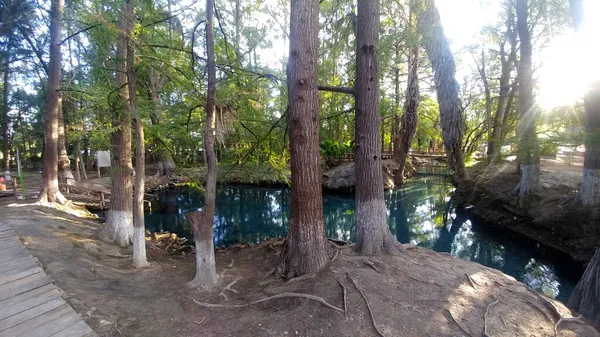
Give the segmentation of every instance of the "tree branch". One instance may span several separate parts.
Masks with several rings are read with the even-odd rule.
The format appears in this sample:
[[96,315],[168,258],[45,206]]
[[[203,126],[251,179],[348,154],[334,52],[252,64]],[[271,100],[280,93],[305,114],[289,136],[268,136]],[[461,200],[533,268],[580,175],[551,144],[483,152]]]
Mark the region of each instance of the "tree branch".
[[355,95],[355,93],[354,88],[350,87],[340,87],[330,86],[318,85],[318,90],[321,91],[326,91],[331,92],[342,93],[351,95]]

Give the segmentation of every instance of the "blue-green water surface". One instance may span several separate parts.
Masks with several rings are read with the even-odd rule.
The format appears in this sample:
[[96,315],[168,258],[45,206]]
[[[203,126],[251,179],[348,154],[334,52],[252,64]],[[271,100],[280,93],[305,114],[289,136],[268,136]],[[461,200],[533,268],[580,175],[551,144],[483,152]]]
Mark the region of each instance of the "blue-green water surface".
[[[518,242],[500,235],[491,233],[464,212],[454,209],[450,201],[454,189],[448,181],[439,177],[421,177],[408,181],[402,189],[386,192],[386,199],[389,228],[399,241],[450,253],[459,258],[477,262],[502,271],[538,290],[565,302],[580,275],[580,271],[567,263],[556,262],[538,251],[534,245]],[[290,190],[286,188],[268,188],[241,186],[220,186],[217,191],[216,212],[214,223],[214,240],[216,246],[228,246],[237,243],[257,243],[268,238],[280,238],[286,235],[289,222],[290,200]],[[191,189],[178,189],[161,192],[152,204],[153,209],[146,214],[146,227],[151,231],[167,230],[189,238],[193,236],[184,214],[202,209],[202,193]],[[353,242],[355,234],[355,204],[353,195],[324,193],[323,199],[326,233],[327,237]]]

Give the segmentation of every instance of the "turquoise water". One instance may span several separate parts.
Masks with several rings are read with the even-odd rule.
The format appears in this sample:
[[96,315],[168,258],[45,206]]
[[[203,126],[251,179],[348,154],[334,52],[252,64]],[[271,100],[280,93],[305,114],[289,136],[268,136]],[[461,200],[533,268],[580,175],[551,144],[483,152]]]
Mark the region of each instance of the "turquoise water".
[[[450,201],[454,189],[447,180],[437,177],[422,177],[409,181],[402,189],[386,192],[386,200],[390,230],[400,242],[413,244],[442,252],[447,252],[459,258],[477,262],[502,271],[529,285],[533,288],[565,302],[582,272],[571,264],[555,260],[539,251],[535,245],[515,241],[497,233],[491,233],[464,212],[454,208]],[[278,238],[286,236],[289,219],[290,191],[286,188],[266,188],[242,186],[223,186],[218,189],[216,202],[217,206],[214,222],[214,240],[216,246],[228,246],[237,243],[256,243],[269,238]],[[192,239],[193,235],[184,214],[202,209],[202,194],[192,189],[178,189],[161,192],[152,204],[153,210],[146,214],[146,226],[151,231],[167,230]],[[353,241],[355,234],[354,212],[355,203],[352,195],[340,194],[324,194],[323,198],[326,235],[331,238]]]

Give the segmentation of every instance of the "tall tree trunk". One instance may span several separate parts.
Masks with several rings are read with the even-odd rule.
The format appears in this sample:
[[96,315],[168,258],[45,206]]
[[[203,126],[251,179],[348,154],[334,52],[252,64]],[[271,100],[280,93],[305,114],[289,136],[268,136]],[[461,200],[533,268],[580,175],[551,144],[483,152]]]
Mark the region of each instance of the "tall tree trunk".
[[533,90],[532,65],[532,49],[531,38],[528,23],[528,0],[516,0],[517,28],[520,41],[520,58],[518,71],[519,83],[519,144],[518,155],[521,166],[521,179],[514,192],[518,194],[521,206],[525,202],[527,197],[539,190],[540,166],[540,154],[536,131],[537,114],[537,110],[534,104]]
[[3,153],[4,169],[5,169],[6,181],[10,181],[10,171],[9,134],[8,130],[9,124],[9,120],[8,116],[9,110],[10,78],[10,66],[11,60],[10,47],[12,43],[13,35],[13,29],[14,27],[9,23],[13,21],[10,18],[11,14],[12,0],[5,0],[2,13],[2,20],[5,24],[6,31],[2,32],[5,38],[5,52],[3,56],[3,91],[2,114]]
[[[153,111],[151,115],[151,121],[153,125],[158,125],[162,123],[163,119],[160,110],[161,106],[160,97],[160,93],[164,86],[166,80],[166,76],[158,75],[154,69],[150,68],[148,71],[149,84],[148,82],[149,90],[148,89]],[[175,164],[172,156],[165,144],[158,138],[161,136],[155,136],[154,145],[155,150],[154,154],[157,168],[156,176],[167,176],[171,174],[175,168]]]
[[77,182],[81,181],[82,177],[82,174],[80,170],[81,164],[82,163],[81,158],[81,149],[80,140],[77,140],[75,152],[75,178]]
[[318,124],[318,114],[319,108],[317,82],[318,48],[318,31],[319,3],[315,1],[292,0],[290,19],[290,48],[288,68],[288,118],[291,164],[291,207],[289,227],[277,268],[277,274],[285,278],[290,278],[317,271],[327,263],[327,242],[324,229],[319,143]]
[[65,125],[64,120],[64,110],[63,108],[64,102],[60,102],[63,104],[59,104],[58,113],[58,176],[59,182],[68,184],[72,185],[76,184],[70,165],[70,160],[68,156],[66,145]]
[[65,203],[66,199],[59,190],[58,185],[58,126],[59,110],[61,107],[62,94],[60,90],[61,66],[61,53],[60,49],[61,33],[61,23],[64,4],[64,0],[53,0],[51,4],[50,17],[50,56],[48,80],[48,89],[45,118],[44,133],[45,145],[44,143],[42,184],[40,193],[38,197],[38,201],[43,202],[52,202]]
[[487,151],[488,158],[488,162],[491,162],[490,149],[490,143],[492,143],[492,135],[493,131],[492,122],[492,103],[491,90],[487,76],[486,64],[485,51],[485,43],[482,48],[481,55],[481,65],[479,69],[481,79],[484,85],[485,101],[486,123],[488,148]]
[[234,25],[235,23],[235,32],[234,49],[236,57],[236,62],[240,63],[242,62],[241,57],[240,49],[241,29],[241,18],[242,14],[241,7],[241,0],[235,0]]
[[418,72],[419,62],[419,54],[420,46],[412,46],[409,57],[409,70],[406,97],[404,108],[404,113],[402,117],[402,126],[400,130],[399,141],[396,145],[397,149],[395,156],[399,164],[399,168],[395,177],[395,184],[402,184],[404,181],[404,172],[407,158],[418,124],[418,109],[420,100]]
[[381,141],[379,133],[380,116],[379,109],[380,92],[379,73],[379,31],[380,9],[379,0],[358,0],[356,68],[356,82],[355,86],[356,106],[355,129],[355,156],[356,190],[355,194],[356,202],[356,249],[359,254],[368,255],[396,252],[399,246],[388,228],[381,162]]
[[392,123],[391,147],[390,151],[394,152],[394,157],[396,157],[398,143],[399,143],[400,117],[400,94],[400,64],[401,60],[400,55],[400,50],[399,46],[396,46],[395,55],[394,80],[394,115]]
[[147,259],[146,252],[144,213],[145,177],[145,154],[144,131],[143,125],[137,105],[137,98],[135,82],[134,63],[134,44],[132,34],[135,17],[135,11],[131,0],[126,0],[126,13],[128,25],[126,38],[127,48],[127,86],[129,94],[129,101],[130,109],[135,120],[136,132],[136,155],[135,178],[134,200],[133,207],[133,222],[134,226],[133,241],[133,268],[141,268],[149,266]]
[[454,171],[454,182],[459,183],[468,179],[462,151],[463,123],[463,118],[458,96],[459,86],[455,78],[455,63],[442,27],[439,12],[436,7],[434,0],[425,0],[425,7],[419,18],[418,26],[423,36],[423,44],[433,68],[434,78],[440,111],[440,117],[442,132],[442,136],[447,157],[449,168]]
[[[9,104],[8,100],[10,84],[9,82],[10,76],[10,54],[6,53],[4,56],[3,75],[3,94],[2,117],[3,147],[3,156],[5,173],[10,173],[9,139],[8,124],[9,124],[8,120]],[[10,180],[10,175],[8,175],[7,180]]]
[[127,41],[131,33],[129,20],[127,16],[127,10],[131,0],[125,0],[119,31],[117,48],[116,83],[119,90],[119,102],[115,105],[120,107],[113,114],[112,125],[114,129],[111,136],[111,196],[110,205],[106,219],[106,223],[100,234],[102,240],[124,247],[131,244],[134,232],[132,214],[133,203],[132,190],[132,183],[131,134],[131,106],[129,102],[129,92],[127,86]]
[[[501,72],[499,83],[499,96],[493,123],[492,136],[488,144],[488,156],[490,162],[497,162],[501,157],[501,152],[503,140],[503,130],[505,121],[504,117],[508,114],[508,106],[512,101],[509,97],[511,90],[511,83],[510,81],[513,68],[516,61],[517,34],[514,28],[514,21],[513,6],[509,5],[507,9],[506,34],[506,39],[500,43],[499,50],[500,50]],[[510,42],[510,52],[508,56],[506,54],[506,42]]]
[[584,99],[586,140],[585,142],[586,150],[584,160],[584,165],[582,182],[579,191],[578,200],[583,206],[588,207],[597,205],[598,201],[598,195],[600,186],[600,82],[595,82],[590,89],[585,95]]
[[214,150],[215,134],[215,111],[216,89],[216,64],[214,44],[214,0],[206,0],[206,39],[207,61],[207,72],[208,76],[206,110],[207,117],[205,126],[204,147],[207,164],[207,174],[203,211],[190,213],[187,217],[191,224],[194,234],[196,249],[196,274],[190,285],[213,286],[217,281],[213,237],[213,226],[216,202],[217,158]]
[[595,325],[600,325],[600,297],[600,248],[598,248],[588,265],[584,274],[573,291],[568,301],[567,305],[587,318]]

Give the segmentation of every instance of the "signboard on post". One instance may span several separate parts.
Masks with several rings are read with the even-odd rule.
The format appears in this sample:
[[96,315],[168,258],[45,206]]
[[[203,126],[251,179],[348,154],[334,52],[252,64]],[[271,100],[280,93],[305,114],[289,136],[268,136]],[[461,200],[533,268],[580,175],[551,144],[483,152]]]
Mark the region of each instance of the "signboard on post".
[[111,160],[111,156],[109,151],[97,151],[96,154],[97,158],[97,162],[98,178],[100,178],[100,168],[103,167],[110,167]]

